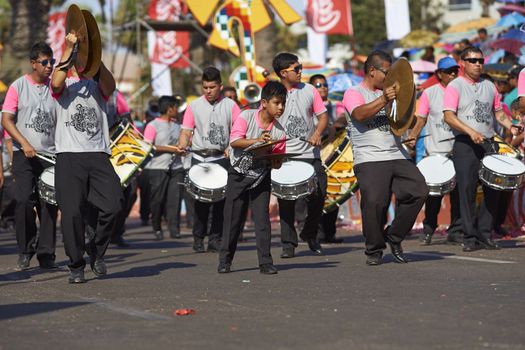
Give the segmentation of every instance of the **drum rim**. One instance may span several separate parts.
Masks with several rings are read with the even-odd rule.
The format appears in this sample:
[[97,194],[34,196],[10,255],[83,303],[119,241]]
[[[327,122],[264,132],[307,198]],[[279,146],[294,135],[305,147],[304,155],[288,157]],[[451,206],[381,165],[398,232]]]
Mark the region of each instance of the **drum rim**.
[[[482,169],[486,169],[498,175],[507,176],[514,176],[512,177],[520,176],[525,174],[525,169],[522,173],[518,174],[504,174],[493,170],[484,164],[483,161],[486,158],[492,156],[500,156],[505,157],[509,159],[513,159],[518,160],[519,163],[524,164],[518,158],[509,156],[505,155],[507,154],[494,153],[493,153],[485,155],[480,161],[481,165],[480,172]],[[525,168],[525,163],[524,166]]]

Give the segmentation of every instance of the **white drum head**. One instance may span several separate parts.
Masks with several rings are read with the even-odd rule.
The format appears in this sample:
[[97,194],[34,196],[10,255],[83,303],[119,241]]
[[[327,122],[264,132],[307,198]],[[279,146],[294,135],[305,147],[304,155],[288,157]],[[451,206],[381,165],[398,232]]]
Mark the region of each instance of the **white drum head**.
[[494,154],[483,157],[482,162],[483,166],[499,174],[510,175],[520,175],[525,173],[525,164],[520,160],[507,156],[498,154]]
[[54,188],[55,180],[55,168],[53,167],[49,167],[43,171],[40,177],[40,180],[47,185]]
[[273,169],[271,172],[271,178],[274,182],[285,185],[294,184],[300,183],[309,179],[313,176],[315,172],[313,166],[305,162],[299,161],[289,161],[282,164],[281,168],[277,169]]
[[422,159],[417,165],[418,168],[424,177],[427,184],[443,184],[449,182],[455,175],[455,169],[452,160],[445,156],[436,155],[432,155]]
[[225,187],[227,184],[227,180],[228,176],[227,172],[223,167],[218,164],[212,163],[199,163],[191,167],[188,173],[189,180],[197,186],[204,189],[219,189]]

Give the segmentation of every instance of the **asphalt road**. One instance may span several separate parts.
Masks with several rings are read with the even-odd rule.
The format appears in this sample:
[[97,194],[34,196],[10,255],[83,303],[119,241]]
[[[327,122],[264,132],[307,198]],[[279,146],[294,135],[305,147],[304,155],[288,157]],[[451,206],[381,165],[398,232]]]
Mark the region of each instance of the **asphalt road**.
[[[525,242],[502,241],[503,250],[462,253],[460,247],[437,243],[422,247],[414,237],[403,244],[411,263],[397,265],[388,253],[380,267],[366,267],[361,234],[338,230],[345,243],[325,246],[326,256],[314,257],[303,243],[294,259],[281,259],[278,234],[275,228],[272,251],[279,273],[273,276],[261,275],[258,271],[253,232],[247,234],[248,242],[240,244],[231,275],[217,275],[217,255],[212,253],[194,254],[191,249],[192,238],[186,229],[181,240],[168,239],[156,243],[147,228],[135,227],[128,231],[129,249],[110,248],[107,253],[108,277],[96,280],[91,271],[86,270],[87,284],[70,286],[67,282],[68,272],[62,243],[57,250],[61,269],[53,272],[41,271],[33,258],[31,270],[21,272],[15,271],[17,256],[13,233],[0,233],[0,349],[214,349],[525,349],[525,271]],[[196,310],[194,315],[176,316],[173,311],[186,308]]]

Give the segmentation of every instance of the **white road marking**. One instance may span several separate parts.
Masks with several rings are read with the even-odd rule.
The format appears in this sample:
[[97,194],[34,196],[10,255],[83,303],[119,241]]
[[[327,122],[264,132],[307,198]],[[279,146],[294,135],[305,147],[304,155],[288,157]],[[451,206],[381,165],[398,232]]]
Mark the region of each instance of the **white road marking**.
[[499,264],[513,264],[518,263],[515,261],[501,260],[470,257],[454,255],[449,255],[429,253],[419,252],[405,252],[409,254],[425,256],[438,257],[444,259],[452,259],[470,261],[483,262]]
[[130,316],[135,317],[141,318],[147,320],[159,321],[163,321],[172,320],[173,318],[168,316],[156,314],[149,312],[139,310],[132,308],[119,305],[113,303],[108,301],[92,298],[80,298],[90,302],[93,304],[109,310]]

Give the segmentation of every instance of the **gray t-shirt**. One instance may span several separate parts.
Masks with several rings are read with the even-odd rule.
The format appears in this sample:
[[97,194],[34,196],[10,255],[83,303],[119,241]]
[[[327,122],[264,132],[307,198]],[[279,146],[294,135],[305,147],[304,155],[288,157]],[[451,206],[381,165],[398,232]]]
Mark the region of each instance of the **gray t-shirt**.
[[[460,76],[448,84],[444,97],[443,111],[452,111],[456,113],[459,120],[468,126],[480,133],[485,137],[490,138],[494,136],[494,112],[502,109],[500,96],[494,84],[488,80],[483,80],[476,82],[470,80],[463,76]],[[463,133],[456,130],[453,130],[454,135],[459,135]]]
[[424,141],[427,154],[445,154],[452,151],[454,140],[452,140],[441,142],[440,141],[453,138],[454,136],[451,127],[444,121],[443,106],[443,99],[445,91],[445,87],[439,83],[427,88],[421,95],[418,104],[416,115],[427,119],[426,127],[426,131],[429,136],[425,137]]
[[240,109],[232,99],[221,97],[213,105],[208,102],[204,96],[202,96],[191,102],[185,112],[182,125],[182,129],[193,130],[192,145],[192,150],[196,151],[207,150],[214,150],[223,151],[229,146],[229,137],[232,124],[240,113]]
[[[55,103],[51,95],[49,81],[44,84],[38,84],[33,81],[28,74],[17,79],[10,87],[8,91],[1,111],[15,115],[15,124],[20,133],[24,136],[37,152],[46,153],[55,153],[55,126],[56,122],[54,110],[55,108]],[[13,140],[13,150],[20,150],[20,145]]]
[[65,83],[65,87],[61,93],[54,96],[56,100],[56,104],[55,113],[57,122],[55,138],[56,153],[69,152],[104,152],[111,155],[109,144],[110,144],[107,118],[106,113],[106,101],[101,92],[96,82],[90,79],[67,78]]
[[[263,127],[259,119],[259,110],[252,109],[243,111],[237,119],[233,127],[230,137],[230,143],[239,139],[256,139],[264,132],[269,132],[272,140],[282,140],[286,138],[286,134],[281,124],[276,120],[266,128]],[[252,155],[248,155],[241,149],[235,148],[231,148],[230,155],[230,161],[234,169],[238,172],[244,174],[248,177],[255,178],[259,177],[269,170],[268,163],[253,160]],[[283,142],[260,150],[254,151],[253,155],[257,155],[273,153],[285,153],[287,143]]]
[[382,96],[383,92],[380,90],[372,91],[361,84],[350,88],[344,93],[343,103],[347,111],[348,123],[347,129],[352,143],[352,147],[355,165],[360,163],[382,161],[401,159],[410,159],[408,153],[403,149],[400,138],[392,133],[390,127],[384,108],[379,111],[376,116],[364,122],[359,122],[353,119],[351,115],[355,108],[373,101]]
[[315,130],[314,119],[327,110],[318,92],[311,84],[299,83],[287,93],[285,109],[282,115],[279,119],[279,123],[284,127],[287,137],[292,139],[286,143],[287,152],[292,153],[301,153],[302,155],[295,158],[320,158],[320,153],[319,148],[313,146],[309,143],[301,140],[299,138],[309,139]]
[[[178,141],[180,133],[180,125],[172,121],[168,121],[160,118],[156,118],[147,125],[144,132],[145,140],[156,146],[176,145]],[[182,169],[181,157],[173,153],[160,153],[152,158],[150,162],[146,165],[146,169],[153,169],[168,170],[169,168],[174,169]]]

